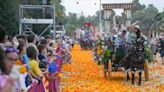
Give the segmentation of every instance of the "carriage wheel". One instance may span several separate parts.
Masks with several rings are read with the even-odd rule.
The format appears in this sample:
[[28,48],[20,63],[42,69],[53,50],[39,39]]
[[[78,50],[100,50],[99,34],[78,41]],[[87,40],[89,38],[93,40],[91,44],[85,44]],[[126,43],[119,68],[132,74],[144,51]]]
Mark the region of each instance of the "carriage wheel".
[[111,60],[109,60],[108,65],[108,75],[109,81],[112,77],[112,65]]
[[147,82],[149,78],[149,74],[148,65],[148,61],[146,59],[144,65],[144,72],[145,70],[144,74],[145,72],[145,78]]

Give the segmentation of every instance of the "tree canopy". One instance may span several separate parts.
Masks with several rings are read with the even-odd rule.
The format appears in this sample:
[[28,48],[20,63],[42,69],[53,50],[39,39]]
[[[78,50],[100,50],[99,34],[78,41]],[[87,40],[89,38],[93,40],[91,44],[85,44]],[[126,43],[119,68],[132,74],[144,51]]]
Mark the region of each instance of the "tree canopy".
[[[19,0],[12,0],[12,3],[11,0],[0,0],[0,20],[0,24],[4,26],[8,31],[6,32],[12,35],[15,33],[18,33],[19,27],[19,19],[18,21],[19,15],[18,11],[19,9],[19,3],[30,4],[42,4],[42,0],[20,0],[20,3]],[[47,0],[52,4],[56,6],[56,16],[55,14],[56,19],[56,23],[57,25],[61,24],[65,25],[66,33],[68,34],[72,34],[77,27],[79,27],[83,26],[85,22],[89,22],[93,24],[94,26],[98,26],[99,19],[99,15],[100,11],[98,11],[92,16],[85,16],[82,14],[81,16],[77,16],[77,15],[73,13],[69,13],[67,16],[65,13],[65,8],[62,4],[61,6],[61,0]],[[157,8],[152,4],[147,5],[149,6],[145,6],[145,5],[140,3],[139,0],[133,0],[132,3],[133,3],[132,10],[132,23],[138,20],[140,21],[139,26],[140,24],[141,30],[145,31],[149,30],[149,28],[154,18],[159,12]],[[48,15],[44,15],[42,11],[27,11],[26,15],[27,17],[31,17],[40,16],[40,17],[45,16],[50,16]],[[123,12],[121,16],[119,16],[120,23],[125,23],[126,20],[126,16]],[[41,33],[41,28],[45,27],[43,26],[41,27],[35,27],[36,34],[37,33]],[[109,19],[113,20],[113,16],[115,16],[115,12],[113,10],[111,18]],[[164,12],[161,12],[160,14],[161,18],[164,18]],[[30,16],[30,13],[34,13],[34,15],[32,16]],[[102,15],[102,20],[103,18],[103,11],[101,11]],[[104,21],[102,22],[104,23]],[[104,24],[102,25],[104,26]]]
[[18,6],[19,5],[18,0],[12,0],[12,3],[11,0],[0,0],[0,24],[5,27],[8,31],[6,32],[9,34],[13,34],[17,32],[18,30],[18,26],[19,22],[18,21],[18,9],[19,11]]

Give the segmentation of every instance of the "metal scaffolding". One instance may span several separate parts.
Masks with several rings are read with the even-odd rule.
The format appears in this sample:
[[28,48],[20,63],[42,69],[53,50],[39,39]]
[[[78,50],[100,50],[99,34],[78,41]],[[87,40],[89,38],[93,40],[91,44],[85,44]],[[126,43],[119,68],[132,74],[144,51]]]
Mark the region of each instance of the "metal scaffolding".
[[[44,29],[40,35],[38,36],[42,36],[50,27],[53,27],[55,32],[55,6],[53,5],[19,5],[19,34],[24,34],[31,32],[29,33],[36,34],[33,32],[32,25],[37,24],[37,25],[42,24],[48,24],[48,27]],[[52,9],[52,18],[48,19],[42,18],[34,18],[36,19],[32,18],[26,18],[24,15],[24,10],[27,9],[33,10],[36,9],[45,9],[43,8],[48,8]],[[28,29],[28,32],[27,31]]]

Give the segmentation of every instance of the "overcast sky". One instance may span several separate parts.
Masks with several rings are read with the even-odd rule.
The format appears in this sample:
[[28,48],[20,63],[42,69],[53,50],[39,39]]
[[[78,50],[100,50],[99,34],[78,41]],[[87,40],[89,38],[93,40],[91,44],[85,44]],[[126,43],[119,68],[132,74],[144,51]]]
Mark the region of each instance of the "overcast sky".
[[[99,4],[100,0],[62,0],[62,4],[65,6],[66,10],[66,14],[68,14],[70,12],[75,13],[80,16],[83,11],[83,14],[86,16],[90,15],[94,15],[96,11],[100,9],[99,6],[100,2]],[[164,0],[140,0],[140,3],[143,4],[147,5],[150,4],[154,4],[155,8],[156,6],[160,12],[163,11],[164,5]],[[104,3],[128,3],[133,1],[131,0],[101,0],[103,4]],[[123,10],[115,10],[117,15],[120,15]],[[79,2],[78,4],[76,3]]]

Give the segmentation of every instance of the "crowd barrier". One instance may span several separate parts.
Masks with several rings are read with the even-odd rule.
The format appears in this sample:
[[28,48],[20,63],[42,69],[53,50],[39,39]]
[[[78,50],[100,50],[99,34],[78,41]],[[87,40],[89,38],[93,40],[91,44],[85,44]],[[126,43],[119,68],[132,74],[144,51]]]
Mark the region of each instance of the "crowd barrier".
[[45,89],[43,82],[42,80],[40,84],[38,84],[35,82],[32,83],[28,88],[27,92],[46,92]]
[[[58,89],[59,86],[60,78],[55,79],[55,80],[50,82],[46,80],[46,79],[44,76],[40,84],[38,84],[35,82],[34,82],[29,86],[28,86],[26,90],[28,91],[26,92],[49,92],[50,91],[51,92],[51,88],[52,89],[54,89],[52,92],[58,92],[59,87]],[[61,72],[62,65],[63,59],[61,56],[58,56],[56,62],[56,63],[58,67],[57,71],[60,72]]]

